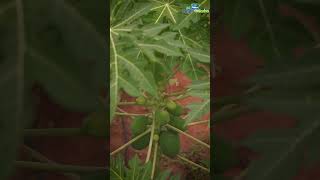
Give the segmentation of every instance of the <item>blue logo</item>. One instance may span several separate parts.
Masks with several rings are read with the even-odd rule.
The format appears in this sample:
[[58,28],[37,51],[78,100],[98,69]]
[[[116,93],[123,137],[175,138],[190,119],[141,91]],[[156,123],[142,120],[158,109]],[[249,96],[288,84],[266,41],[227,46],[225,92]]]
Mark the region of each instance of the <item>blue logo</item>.
[[209,10],[203,9],[201,11],[200,6],[198,3],[192,3],[191,5],[186,7],[187,8],[183,10],[183,13],[188,14],[190,14],[194,12],[197,13],[209,13]]
[[193,3],[192,2],[191,7],[193,10],[199,9],[199,4],[195,3]]

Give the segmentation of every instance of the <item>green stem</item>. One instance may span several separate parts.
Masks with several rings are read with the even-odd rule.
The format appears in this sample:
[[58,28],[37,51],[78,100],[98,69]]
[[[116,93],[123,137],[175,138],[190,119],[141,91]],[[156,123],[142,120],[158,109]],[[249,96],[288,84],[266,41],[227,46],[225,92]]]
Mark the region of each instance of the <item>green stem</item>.
[[103,172],[107,173],[108,171],[107,167],[102,167],[84,166],[66,165],[57,164],[45,163],[38,162],[20,161],[15,161],[15,166],[19,168],[25,168],[39,170],[44,171],[63,172],[83,173],[90,173],[99,172]]
[[155,128],[155,112],[153,112],[153,116],[154,118],[152,123],[151,134],[150,138],[149,143],[148,151],[145,163],[147,163],[149,161],[151,154],[152,149],[153,139]]
[[137,140],[145,135],[151,131],[150,127],[149,129],[137,136],[128,142],[117,149],[111,153],[110,152],[110,156],[112,156],[117,153],[124,149],[125,148],[130,145]]
[[158,148],[158,144],[159,143],[155,142],[154,152],[153,163],[152,167],[151,180],[155,179],[154,178],[155,171],[156,167],[157,153]]
[[135,102],[119,102],[118,105],[137,105],[137,103]]
[[[29,147],[25,145],[23,147],[25,151],[29,154],[30,154],[31,157],[41,162],[44,162],[52,164],[57,164],[57,163],[49,159],[45,156]],[[68,177],[73,180],[80,180],[80,176],[72,173],[65,173],[63,172],[62,174]]]
[[245,98],[252,95],[256,94],[258,92],[262,91],[264,88],[260,86],[252,86],[254,87],[250,88],[243,93],[239,95],[233,96],[226,96],[218,98],[214,98],[216,99],[213,102],[213,106],[215,107],[219,107],[228,104],[238,104]]
[[208,120],[202,120],[204,121],[199,121],[187,124],[189,125],[187,126],[191,126],[201,124],[207,123],[210,121]]
[[168,124],[166,126],[184,135],[195,141],[204,146],[210,149],[210,145],[209,145],[194,137],[176,128]]
[[190,89],[187,89],[182,91],[170,93],[168,94],[164,94],[167,96],[174,96],[185,95],[188,91],[189,93]]
[[46,129],[25,129],[23,132],[25,136],[78,136],[83,135],[81,128],[48,128]]
[[210,170],[209,169],[202,166],[192,161],[187,159],[184,157],[180,155],[177,155],[178,158],[184,161],[190,163],[188,164],[192,164],[192,165],[197,167],[205,171],[210,172]]
[[189,95],[181,95],[177,97],[176,97],[173,99],[172,100],[176,101],[182,99],[184,99],[191,96]]
[[114,114],[122,116],[147,116],[150,114],[141,114],[127,113],[123,113],[117,112]]
[[253,107],[249,106],[244,106],[246,107],[233,108],[235,109],[227,110],[229,109],[219,111],[215,113],[214,113],[213,117],[213,121],[211,122],[221,122],[221,121],[230,119],[236,117],[241,114],[252,112],[258,111],[257,110],[257,109]]

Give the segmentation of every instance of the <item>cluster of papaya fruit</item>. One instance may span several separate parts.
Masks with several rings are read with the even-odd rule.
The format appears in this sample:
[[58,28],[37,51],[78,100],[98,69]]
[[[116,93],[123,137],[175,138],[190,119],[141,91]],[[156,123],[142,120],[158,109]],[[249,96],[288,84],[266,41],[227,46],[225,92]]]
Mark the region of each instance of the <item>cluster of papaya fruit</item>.
[[[168,124],[182,131],[186,131],[186,127],[184,121],[180,116],[182,115],[183,111],[183,107],[177,104],[173,101],[169,99],[164,99],[163,102],[159,102],[160,105],[155,108],[154,112],[152,117],[140,116],[134,118],[131,126],[131,130],[133,138],[146,131],[150,126],[155,125],[154,130],[153,141],[159,142],[160,148],[162,153],[167,156],[172,158],[176,156],[180,151],[180,140],[178,132],[171,129],[166,126]],[[140,138],[131,144],[134,149],[141,150],[145,148],[149,145],[151,133],[149,133]],[[138,97],[135,102],[140,105],[148,104],[147,100],[143,97]]]

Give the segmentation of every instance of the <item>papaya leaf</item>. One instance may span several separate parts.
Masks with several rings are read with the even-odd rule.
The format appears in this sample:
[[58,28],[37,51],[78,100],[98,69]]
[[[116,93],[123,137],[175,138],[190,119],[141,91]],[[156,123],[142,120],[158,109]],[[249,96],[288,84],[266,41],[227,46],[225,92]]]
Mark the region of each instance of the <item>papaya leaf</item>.
[[[144,164],[141,162],[137,155],[136,155],[131,159],[129,160],[128,167],[125,166],[123,159],[119,156],[115,158],[112,159],[110,165],[110,178],[116,180],[143,180],[141,179],[147,180],[151,179],[152,163],[149,161],[148,163]],[[165,172],[160,172],[153,178],[156,180],[166,180],[170,175],[170,171],[163,171]],[[170,180],[174,180],[179,176],[172,176],[171,175]]]
[[[254,179],[275,180],[280,179],[284,180],[291,179],[296,173],[301,166],[305,164],[304,155],[306,150],[318,148],[314,145],[320,134],[320,123],[319,119],[320,115],[318,111],[320,94],[317,86],[320,82],[311,76],[317,74],[318,60],[318,56],[315,56],[316,52],[312,50],[306,52],[306,54],[296,61],[289,64],[284,64],[274,69],[268,69],[272,66],[267,66],[264,72],[254,78],[254,82],[268,87],[264,92],[259,93],[254,96],[248,97],[245,101],[249,104],[265,110],[270,110],[273,112],[288,115],[297,119],[298,123],[294,128],[287,130],[283,130],[275,132],[271,131],[260,133],[244,141],[244,144],[263,154],[262,158],[253,162],[250,166],[247,173],[247,179]],[[302,80],[300,76],[311,77],[307,79]]]

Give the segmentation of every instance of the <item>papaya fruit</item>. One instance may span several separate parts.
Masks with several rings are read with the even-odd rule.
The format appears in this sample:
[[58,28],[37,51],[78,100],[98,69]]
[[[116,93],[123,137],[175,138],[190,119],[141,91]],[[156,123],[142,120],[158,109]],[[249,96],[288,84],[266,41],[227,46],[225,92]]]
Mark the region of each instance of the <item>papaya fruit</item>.
[[133,121],[131,125],[131,131],[133,135],[138,135],[142,133],[147,130],[147,125],[149,122],[148,118],[143,116],[141,116],[133,118]]
[[158,122],[160,126],[162,126],[166,124],[170,121],[170,114],[165,110],[157,110],[155,113],[155,117],[157,122]]
[[188,128],[185,126],[185,122],[182,118],[178,117],[171,116],[169,124],[174,127],[182,131],[184,131]]
[[170,111],[175,111],[175,110],[177,106],[175,102],[171,100],[169,100],[166,104],[166,108]]
[[85,118],[82,125],[81,130],[84,134],[90,135],[98,137],[106,137],[108,136],[107,119],[106,120],[107,114],[102,111],[98,111],[91,114]]
[[[132,147],[137,150],[141,150],[147,147],[149,144],[151,133],[149,133],[141,137],[137,140],[131,144]],[[135,135],[134,137],[136,137]]]
[[179,105],[176,105],[176,108],[173,110],[168,109],[168,110],[170,113],[171,114],[176,116],[180,116],[183,112],[183,107]]
[[180,151],[180,139],[178,134],[170,132],[171,131],[165,131],[161,132],[159,139],[160,148],[162,153],[171,158],[174,158]]
[[159,139],[159,136],[160,135],[156,134],[153,136],[153,139],[156,143]]
[[141,96],[140,95],[137,99],[136,97],[136,102],[138,105],[142,105],[146,104],[146,100],[145,97]]

